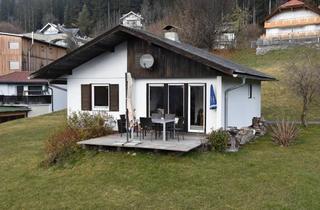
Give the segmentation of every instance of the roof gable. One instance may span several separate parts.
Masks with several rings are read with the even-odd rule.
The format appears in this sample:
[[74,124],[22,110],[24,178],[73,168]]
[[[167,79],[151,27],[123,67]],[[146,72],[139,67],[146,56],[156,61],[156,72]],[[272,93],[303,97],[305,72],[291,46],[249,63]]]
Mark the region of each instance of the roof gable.
[[128,13],[123,15],[120,19],[121,20],[122,20],[127,17],[131,15],[132,15],[142,20],[145,19],[139,14],[135,13],[132,11],[131,11]]
[[39,30],[40,33],[44,33],[50,29],[54,29],[55,31],[59,32],[59,28],[57,27],[58,26],[52,23],[47,23],[43,28]]
[[187,58],[200,63],[227,75],[239,74],[253,77],[262,80],[273,80],[274,78],[270,76],[252,69],[248,68],[225,59],[208,52],[187,44],[175,42],[155,35],[142,30],[133,29],[119,25],[96,38],[65,56],[55,61],[32,74],[32,77],[37,78],[55,79],[67,74],[71,73],[73,69],[101,54],[107,51],[113,51],[115,46],[120,43],[127,40],[132,37],[138,38],[176,53],[182,55]]
[[283,4],[278,7],[269,15],[265,18],[265,21],[269,20],[271,18],[281,12],[285,10],[296,9],[307,9],[312,11],[320,15],[320,9],[317,7],[309,4],[303,1],[299,0],[289,0],[289,1]]

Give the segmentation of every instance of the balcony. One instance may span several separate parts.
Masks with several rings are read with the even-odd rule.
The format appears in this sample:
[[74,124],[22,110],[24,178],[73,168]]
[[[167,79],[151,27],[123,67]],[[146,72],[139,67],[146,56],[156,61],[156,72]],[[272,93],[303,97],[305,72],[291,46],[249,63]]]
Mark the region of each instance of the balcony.
[[40,104],[51,104],[52,102],[52,96],[50,95],[42,95],[24,96],[14,96],[0,95],[0,105],[9,105],[15,104],[13,105],[21,104],[25,105]]
[[297,26],[309,25],[320,24],[320,17],[314,17],[310,18],[305,18],[282,20],[269,22],[265,22],[265,29],[276,28],[294,27]]
[[304,39],[315,38],[319,38],[320,36],[320,31],[311,31],[309,32],[303,32],[287,33],[283,33],[268,35],[264,35],[260,36],[260,39],[263,40],[269,40],[267,41],[274,40],[280,40],[297,39]]

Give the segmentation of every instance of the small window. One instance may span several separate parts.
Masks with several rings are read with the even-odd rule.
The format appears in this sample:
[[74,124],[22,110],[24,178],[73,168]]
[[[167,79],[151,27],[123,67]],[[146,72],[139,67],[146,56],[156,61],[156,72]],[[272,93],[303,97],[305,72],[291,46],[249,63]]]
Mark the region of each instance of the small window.
[[93,108],[97,110],[108,110],[109,108],[109,85],[104,84],[98,85],[92,85],[92,97]]
[[9,49],[15,50],[19,49],[19,43],[17,42],[9,42]]
[[42,86],[28,86],[28,95],[43,95],[43,91]]
[[9,61],[9,66],[10,70],[19,70],[20,68],[20,62],[18,61]]
[[249,84],[248,91],[248,98],[251,99],[253,98],[253,91],[252,93],[253,89],[252,84]]

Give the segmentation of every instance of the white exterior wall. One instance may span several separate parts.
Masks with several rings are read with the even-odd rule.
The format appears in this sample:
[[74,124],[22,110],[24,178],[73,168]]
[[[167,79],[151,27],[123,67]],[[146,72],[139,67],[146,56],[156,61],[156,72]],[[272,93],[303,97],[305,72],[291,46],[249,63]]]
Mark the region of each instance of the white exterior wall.
[[283,11],[272,17],[267,21],[270,22],[282,20],[295,19],[296,19],[316,17],[319,17],[319,15],[309,10],[301,9],[297,10],[289,11]]
[[67,108],[67,86],[65,85],[51,85],[50,88],[52,88],[53,92],[53,111],[57,111],[62,110]]
[[52,109],[51,104],[32,104],[27,106],[32,110],[28,113],[28,117],[33,117],[42,115],[47,114],[53,112],[51,111]]
[[107,112],[115,118],[113,119],[119,119],[119,115],[125,113],[125,74],[127,71],[127,43],[122,43],[116,47],[114,52],[108,52],[104,53],[97,57],[74,69],[71,75],[67,77],[68,81],[67,87],[68,91],[67,95],[68,107],[68,114],[81,111],[81,84],[119,84],[119,112]]
[[[247,80],[246,85],[238,89],[236,89],[228,93],[228,126],[232,126],[240,128],[250,126],[252,122],[253,117],[261,117],[261,82],[257,81]],[[225,97],[225,91],[229,88],[239,85],[243,82],[241,78],[223,78],[222,93],[222,102],[224,105]],[[249,98],[249,84],[252,84],[252,99]],[[224,117],[225,108],[222,109],[223,119]],[[224,126],[224,120],[221,121]],[[224,107],[226,106],[221,106]]]
[[[147,84],[160,84],[158,83],[181,84],[187,83],[196,84],[206,84],[206,105],[205,103],[206,111],[206,130],[208,134],[212,129],[218,129],[221,127],[218,121],[219,118],[217,117],[218,109],[212,110],[209,108],[210,102],[210,86],[213,85],[216,93],[221,89],[219,85],[220,84],[217,78],[213,78],[193,79],[140,79],[134,80],[134,85],[133,89],[134,89],[133,99],[134,109],[136,109],[136,118],[142,117],[146,117],[147,111]],[[220,99],[218,94],[216,94],[218,103],[218,107],[220,110],[219,105]]]
[[[289,11],[283,11],[269,19],[267,22],[271,22],[270,23],[278,21],[287,20],[295,20],[309,18],[314,18],[319,17],[319,15],[309,10],[301,9],[297,10]],[[284,28],[276,28],[266,29],[266,35],[267,37],[279,35],[287,35],[293,33],[317,32],[319,32],[320,30],[320,25],[307,25],[305,26],[292,27]]]
[[7,84],[0,84],[0,95],[14,95],[18,94],[16,92],[16,86],[11,85]]

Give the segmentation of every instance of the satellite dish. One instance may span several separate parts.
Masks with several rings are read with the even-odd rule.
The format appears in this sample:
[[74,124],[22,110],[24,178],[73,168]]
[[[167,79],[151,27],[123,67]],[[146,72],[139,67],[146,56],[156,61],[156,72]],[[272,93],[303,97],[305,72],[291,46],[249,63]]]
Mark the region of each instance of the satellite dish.
[[145,69],[148,69],[152,67],[154,63],[154,57],[150,54],[145,54],[141,56],[140,61],[140,66]]

